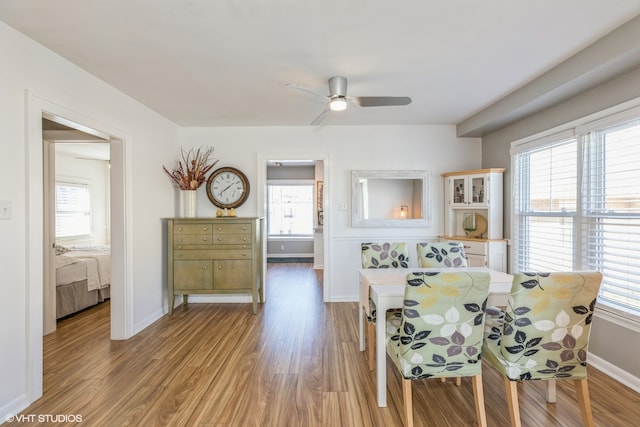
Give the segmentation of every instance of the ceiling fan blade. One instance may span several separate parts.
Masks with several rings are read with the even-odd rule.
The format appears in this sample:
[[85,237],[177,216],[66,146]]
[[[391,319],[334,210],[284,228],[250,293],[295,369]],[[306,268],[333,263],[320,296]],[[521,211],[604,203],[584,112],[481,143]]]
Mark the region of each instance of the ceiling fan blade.
[[410,97],[396,97],[382,96],[378,97],[374,96],[367,96],[363,97],[352,97],[358,105],[362,107],[392,106],[397,106],[408,105],[412,101]]
[[309,125],[314,126],[322,124],[330,111],[329,105],[328,102],[324,109]]
[[295,89],[299,90],[316,95],[325,98],[329,98],[328,96],[312,90],[306,88],[297,84],[291,83],[289,83],[285,86]]

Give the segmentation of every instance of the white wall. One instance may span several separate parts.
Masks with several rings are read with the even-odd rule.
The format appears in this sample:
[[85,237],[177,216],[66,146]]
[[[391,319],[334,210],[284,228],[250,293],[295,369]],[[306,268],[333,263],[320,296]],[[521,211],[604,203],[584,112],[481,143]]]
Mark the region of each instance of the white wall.
[[38,137],[30,134],[41,118],[32,114],[34,105],[47,105],[56,113],[65,112],[74,119],[114,134],[124,140],[127,173],[125,177],[126,226],[125,231],[126,244],[122,255],[126,260],[126,284],[129,298],[125,321],[134,333],[162,315],[162,304],[166,293],[163,289],[162,246],[161,218],[174,215],[174,193],[160,165],[174,162],[179,149],[178,127],[162,117],[0,22],[0,94],[0,199],[11,203],[12,217],[8,220],[0,220],[0,235],[4,244],[0,248],[0,292],[0,362],[0,420],[8,413],[16,413],[41,395],[42,343],[42,144],[34,143]]
[[[443,194],[441,172],[480,168],[481,149],[478,138],[456,138],[454,126],[426,126],[264,127],[238,128],[183,128],[183,143],[185,148],[210,145],[215,147],[214,156],[220,161],[216,167],[233,166],[244,171],[251,183],[251,193],[248,201],[236,211],[239,216],[263,215],[264,211],[259,207],[257,194],[261,176],[266,175],[266,165],[258,163],[258,159],[281,159],[284,154],[291,156],[298,154],[307,159],[318,153],[328,153],[327,174],[324,178],[325,205],[324,218],[328,258],[324,263],[326,272],[325,278],[326,294],[330,301],[355,301],[358,297],[358,270],[360,263],[360,243],[365,241],[386,240],[408,242],[413,254],[411,261],[415,262],[415,243],[436,237],[443,232]],[[350,226],[351,170],[404,170],[429,170],[431,174],[430,194],[433,219],[431,227],[421,228],[400,228],[391,230],[382,228],[354,228]],[[208,201],[205,191],[198,193],[198,214],[202,216],[215,215],[215,207]]]

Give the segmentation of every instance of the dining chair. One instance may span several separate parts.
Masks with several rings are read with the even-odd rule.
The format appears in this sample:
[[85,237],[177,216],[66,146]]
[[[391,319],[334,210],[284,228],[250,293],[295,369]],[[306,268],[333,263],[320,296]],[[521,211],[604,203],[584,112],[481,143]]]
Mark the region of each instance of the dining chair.
[[[419,243],[416,246],[418,259],[421,267],[428,268],[446,267],[447,268],[462,268],[467,267],[467,262],[464,250],[464,245],[460,242],[449,242]],[[461,380],[458,376],[456,379],[456,385],[461,385]],[[441,381],[445,382],[447,378],[442,378]]]
[[460,242],[454,242],[448,241],[446,242],[418,243],[416,248],[418,259],[420,266],[425,268],[444,267],[454,268],[463,267],[467,267],[467,262],[464,250],[464,245]]
[[404,296],[403,309],[399,324],[395,317],[388,319],[386,350],[402,377],[403,402],[405,426],[413,427],[412,392],[412,381],[430,378],[471,377],[474,397],[477,422],[479,426],[487,426],[482,381],[482,365],[481,360],[486,306],[490,282],[490,274],[485,272],[415,272],[407,274]]
[[[408,248],[405,242],[385,242],[381,243],[361,243],[362,268],[408,268],[409,264]],[[367,314],[367,331],[369,370],[374,370],[375,348],[375,326],[377,313],[374,302],[369,297],[369,311]],[[390,310],[388,315],[393,315],[394,310]],[[400,312],[399,309],[394,311]]]
[[504,377],[512,427],[521,427],[517,389],[517,383],[532,380],[573,380],[584,426],[594,426],[587,382],[587,352],[590,332],[597,295],[602,282],[602,274],[598,272],[557,272],[553,273],[519,273],[514,275],[510,298],[505,310],[488,309],[483,351],[484,356]]

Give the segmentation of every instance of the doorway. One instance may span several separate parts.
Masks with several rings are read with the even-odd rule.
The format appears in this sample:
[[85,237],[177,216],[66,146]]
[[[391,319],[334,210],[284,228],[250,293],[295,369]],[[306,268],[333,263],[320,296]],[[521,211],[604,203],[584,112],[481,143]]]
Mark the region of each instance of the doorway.
[[43,298],[44,336],[56,330],[58,319],[73,314],[102,302],[110,296],[110,192],[110,137],[93,129],[84,129],[60,117],[46,113],[42,117],[44,185],[44,279]]
[[283,235],[267,235],[265,239],[265,263],[270,255],[272,262],[279,259],[307,260],[313,264],[314,269],[321,270],[323,296],[323,300],[327,302],[330,292],[324,278],[329,276],[328,265],[324,262],[328,257],[329,247],[326,243],[328,233],[330,226],[327,215],[329,187],[329,183],[327,179],[328,157],[327,153],[317,153],[302,152],[298,153],[267,153],[259,154],[258,199],[259,215],[265,218],[267,231],[270,227],[269,220],[269,185],[279,181],[312,188],[311,222],[305,229],[304,236],[297,237],[295,232],[292,236]]
[[27,168],[28,172],[27,187],[27,262],[25,267],[27,272],[27,317],[26,328],[27,400],[31,403],[43,395],[43,336],[44,328],[43,297],[45,277],[45,266],[48,270],[51,265],[45,265],[45,253],[53,249],[49,246],[44,251],[45,237],[44,227],[46,214],[45,204],[45,160],[51,156],[45,156],[43,139],[42,118],[56,117],[83,131],[94,130],[108,136],[111,168],[110,189],[110,229],[112,251],[111,292],[111,339],[116,340],[126,339],[133,334],[132,313],[132,298],[128,297],[131,292],[127,277],[131,275],[127,270],[126,248],[130,246],[130,237],[125,226],[127,195],[131,192],[126,184],[126,175],[130,173],[126,161],[130,135],[98,121],[79,114],[27,92]]

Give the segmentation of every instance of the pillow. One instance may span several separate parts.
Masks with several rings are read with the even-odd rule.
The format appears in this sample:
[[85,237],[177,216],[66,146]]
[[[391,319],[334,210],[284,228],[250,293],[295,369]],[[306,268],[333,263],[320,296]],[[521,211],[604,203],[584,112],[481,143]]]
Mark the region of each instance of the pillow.
[[56,244],[55,245],[55,252],[56,256],[66,254],[64,253],[70,252],[70,249],[66,247]]

